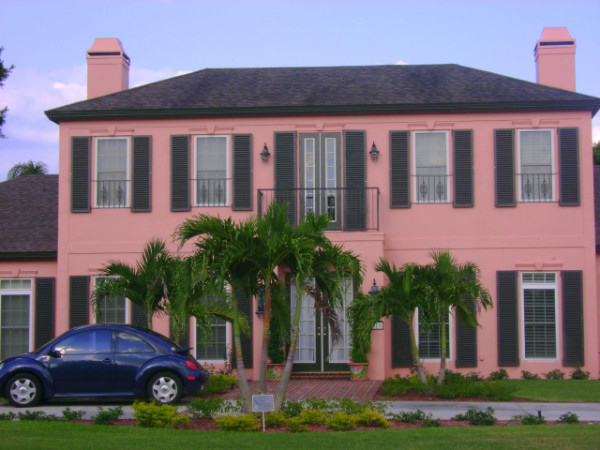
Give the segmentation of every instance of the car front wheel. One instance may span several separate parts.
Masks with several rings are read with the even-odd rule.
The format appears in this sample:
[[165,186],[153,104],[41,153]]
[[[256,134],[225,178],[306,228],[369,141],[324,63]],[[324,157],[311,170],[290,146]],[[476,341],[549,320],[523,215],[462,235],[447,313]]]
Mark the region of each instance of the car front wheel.
[[36,405],[40,401],[42,393],[42,387],[37,377],[27,373],[14,375],[8,382],[6,386],[5,393],[6,398],[14,405],[18,407],[28,407]]
[[181,382],[178,376],[169,372],[160,372],[151,377],[148,386],[148,393],[150,398],[160,403],[164,403],[169,404],[177,402],[181,397],[183,393],[183,390]]

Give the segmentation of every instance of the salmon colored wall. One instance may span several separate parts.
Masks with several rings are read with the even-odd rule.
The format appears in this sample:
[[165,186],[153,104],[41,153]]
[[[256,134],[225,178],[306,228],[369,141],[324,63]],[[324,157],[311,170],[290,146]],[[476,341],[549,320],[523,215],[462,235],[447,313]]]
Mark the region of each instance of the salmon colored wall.
[[[133,263],[138,259],[145,242],[154,237],[170,240],[176,226],[194,214],[205,213],[241,220],[256,212],[256,190],[273,187],[274,161],[273,133],[277,131],[318,132],[342,132],[346,130],[366,130],[367,152],[374,140],[380,152],[379,160],[374,162],[367,156],[367,186],[380,188],[380,232],[328,232],[331,239],[359,253],[367,270],[364,291],[368,291],[374,277],[379,287],[386,281],[372,270],[374,265],[382,255],[398,265],[407,262],[427,262],[431,249],[449,249],[458,260],[471,260],[480,266],[484,283],[495,298],[497,270],[584,270],[586,353],[586,370],[598,375],[598,352],[595,249],[590,114],[585,112],[543,112],[539,113],[511,113],[338,116],[97,121],[62,123],[60,127],[60,150],[59,253],[57,273],[57,333],[68,329],[68,280],[70,275],[93,275],[111,258]],[[557,203],[517,203],[516,208],[495,208],[494,203],[494,157],[493,130],[503,128],[525,129],[579,127],[580,138],[581,184],[581,207],[560,207]],[[413,204],[409,209],[389,209],[389,131],[394,130],[447,130],[451,149],[451,130],[472,129],[474,134],[474,166],[475,208],[453,208],[451,204]],[[253,137],[253,195],[254,209],[251,213],[231,211],[231,207],[217,208],[193,208],[191,212],[170,212],[170,135],[199,134],[230,135],[234,133],[251,133]],[[70,210],[71,172],[70,144],[72,136],[127,136],[152,135],[152,213],[133,213],[128,209],[92,209],[91,213],[72,214]],[[478,370],[484,374],[496,369],[496,312],[492,310],[482,314],[478,342],[480,361]],[[391,369],[391,325],[386,321],[383,330],[373,331],[373,348],[380,350],[370,355],[369,377],[377,380],[397,372]],[[538,372],[561,366],[561,341],[557,362],[526,362],[509,373],[519,377],[521,369]],[[265,141],[272,155],[266,163],[262,161],[259,154]],[[260,354],[260,339],[254,339],[255,368]],[[554,133],[554,172],[558,172],[556,131]],[[261,321],[254,316],[254,334],[260,336]],[[157,324],[157,331],[166,332],[165,322]],[[95,150],[94,140],[91,160],[93,166]],[[178,250],[175,244],[170,244],[172,251]],[[232,159],[229,151],[230,175]]]

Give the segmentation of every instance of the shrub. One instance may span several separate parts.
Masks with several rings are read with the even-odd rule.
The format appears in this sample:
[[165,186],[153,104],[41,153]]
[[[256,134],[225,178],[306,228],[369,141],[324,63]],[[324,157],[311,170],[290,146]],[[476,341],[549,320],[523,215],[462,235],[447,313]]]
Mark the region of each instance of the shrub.
[[505,369],[499,369],[499,370],[491,372],[488,378],[488,379],[493,380],[500,380],[509,379],[509,375]]
[[479,395],[480,396],[485,399],[495,401],[511,401],[517,389],[517,386],[510,385],[494,381],[486,381],[481,384],[481,389]]
[[299,417],[293,417],[289,419],[288,418],[287,425],[288,431],[293,432],[306,432],[307,430],[307,426],[303,423]]
[[201,395],[222,394],[226,392],[238,384],[237,378],[234,376],[222,373],[220,374],[210,376],[208,384],[204,390],[200,393]]
[[348,398],[344,398],[340,400],[331,400],[329,409],[335,412],[339,411],[348,414],[357,414],[367,409],[367,406],[356,401],[352,400]]
[[399,420],[404,423],[414,424],[418,421],[424,420],[427,418],[427,414],[423,411],[419,409],[415,411],[406,412],[402,412],[396,415],[394,413],[393,417]]
[[57,417],[56,415],[50,414],[47,415],[44,411],[35,411],[25,410],[27,411],[17,413],[18,421],[41,421],[50,422],[61,421],[61,418]]
[[136,420],[136,424],[142,427],[151,428],[167,428],[172,426],[176,419],[177,415],[177,407],[170,405],[135,401],[131,407],[134,411],[133,415]]
[[299,418],[304,424],[322,425],[327,421],[327,417],[323,411],[319,409],[305,409],[300,413]]
[[229,414],[219,418],[214,419],[218,428],[225,431],[257,431],[261,429],[261,424],[256,415],[250,414],[246,414],[239,416],[234,416]]
[[265,422],[268,427],[275,428],[280,428],[286,425],[287,419],[283,411],[276,412],[271,412],[265,416]]
[[178,414],[180,415],[175,416],[171,424],[171,428],[180,429],[191,429],[191,424],[190,419],[187,415],[183,414]]
[[331,429],[335,431],[346,431],[353,430],[356,426],[356,420],[354,416],[347,414],[343,412],[336,412],[332,417],[327,420],[327,426]]
[[389,421],[380,413],[369,409],[365,409],[365,410],[355,416],[357,424],[361,426],[381,428],[389,428],[391,425]]
[[302,402],[291,401],[287,400],[289,401],[285,401],[282,408],[284,412],[287,417],[295,417],[299,416],[303,409],[303,405]]
[[440,421],[439,419],[432,419],[431,414],[427,416],[427,418],[423,421],[422,426],[423,428],[434,427],[439,427],[441,426]]
[[532,414],[528,414],[526,415],[518,415],[513,417],[512,420],[521,422],[521,424],[526,425],[540,425],[545,423],[545,419],[541,414],[537,415]]
[[483,378],[478,371],[474,371],[469,373],[465,376],[465,379],[469,381],[473,381],[477,382],[479,381],[483,381]]
[[577,423],[579,422],[579,418],[577,414],[569,412],[567,412],[559,417],[559,422],[564,423],[570,424],[571,423]]
[[522,377],[520,377],[524,380],[539,380],[540,378],[538,374],[534,374],[528,371],[523,370],[522,373]]
[[330,403],[328,400],[319,398],[313,396],[306,400],[302,401],[302,409],[314,409],[329,410],[331,407],[331,403],[335,403],[335,400]]
[[190,406],[191,414],[193,418],[211,418],[218,414],[223,414],[233,412],[236,408],[228,402],[220,398],[195,398],[191,401]]
[[95,424],[100,425],[109,425],[113,422],[119,419],[123,414],[122,407],[118,406],[119,407],[109,408],[108,410],[104,410],[101,406],[98,410],[98,414],[92,417]]
[[565,374],[561,371],[559,369],[555,369],[543,375],[550,380],[563,380]]
[[590,372],[584,371],[579,367],[578,367],[573,371],[571,373],[571,379],[576,380],[588,380],[590,376]]
[[452,420],[463,421],[467,421],[473,425],[493,425],[497,420],[494,415],[494,409],[488,406],[487,410],[482,410],[470,409],[464,414],[460,414],[453,417]]
[[12,412],[7,412],[9,413],[1,413],[0,416],[0,421],[13,421],[16,419],[16,415]]
[[83,418],[85,414],[85,411],[77,410],[71,410],[71,409],[67,407],[62,413],[62,420],[65,421],[70,421],[79,420]]

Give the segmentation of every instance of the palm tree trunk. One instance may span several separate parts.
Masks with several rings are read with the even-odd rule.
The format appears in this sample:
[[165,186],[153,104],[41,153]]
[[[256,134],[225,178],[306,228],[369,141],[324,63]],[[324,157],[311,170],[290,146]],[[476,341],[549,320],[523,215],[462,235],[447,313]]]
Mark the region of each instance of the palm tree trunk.
[[437,386],[443,384],[445,380],[446,362],[446,326],[445,321],[443,318],[441,321],[441,353],[440,370],[437,382]]
[[233,325],[234,337],[234,349],[236,357],[236,366],[241,397],[244,413],[252,413],[252,402],[250,390],[244,365],[241,343],[238,304],[235,289],[232,289],[232,304],[234,315]]
[[409,330],[412,349],[413,357],[413,363],[417,370],[420,380],[423,384],[427,384],[427,379],[423,367],[422,362],[420,359],[418,346],[417,344],[411,317],[409,322],[407,322]]
[[297,297],[295,314],[294,315],[291,340],[285,367],[280,380],[275,391],[274,398],[274,410],[279,411],[283,404],[289,383],[292,371],[295,351],[299,335],[299,324],[301,315],[302,301],[302,295],[298,293]]
[[271,300],[271,280],[269,276],[265,281],[266,290],[265,295],[263,327],[263,337],[261,354],[259,378],[259,392],[263,394],[267,394],[267,380],[268,372],[267,368],[268,358],[268,351],[270,335]]

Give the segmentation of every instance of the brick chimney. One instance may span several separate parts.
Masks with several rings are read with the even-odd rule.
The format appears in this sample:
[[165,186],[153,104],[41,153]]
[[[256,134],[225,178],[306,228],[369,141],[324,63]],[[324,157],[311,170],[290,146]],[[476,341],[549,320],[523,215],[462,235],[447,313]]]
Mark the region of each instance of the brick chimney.
[[96,38],[92,46],[87,52],[87,98],[89,99],[105,95],[124,90],[129,88],[129,72],[130,60],[124,51],[121,42],[116,38]]
[[575,91],[575,41],[569,33],[566,27],[545,27],[543,31],[541,38],[536,44],[534,52],[536,64],[537,83],[566,90]]

